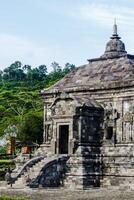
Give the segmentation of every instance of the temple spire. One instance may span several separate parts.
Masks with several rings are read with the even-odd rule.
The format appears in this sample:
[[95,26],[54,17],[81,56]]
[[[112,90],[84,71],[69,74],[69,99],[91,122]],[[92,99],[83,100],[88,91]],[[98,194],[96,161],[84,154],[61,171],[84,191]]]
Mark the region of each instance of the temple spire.
[[114,20],[113,33],[113,35],[118,35],[117,32],[117,31],[116,18]]
[[112,39],[120,39],[119,35],[118,37],[117,29],[116,18],[114,20],[113,30],[113,34],[111,38]]
[[112,37],[111,37],[109,42],[107,42],[105,52],[101,57],[102,58],[111,58],[120,57],[128,54],[126,53],[128,52],[126,52],[124,43],[121,41],[119,36],[118,35],[117,28],[116,19],[114,19],[113,30],[113,32]]

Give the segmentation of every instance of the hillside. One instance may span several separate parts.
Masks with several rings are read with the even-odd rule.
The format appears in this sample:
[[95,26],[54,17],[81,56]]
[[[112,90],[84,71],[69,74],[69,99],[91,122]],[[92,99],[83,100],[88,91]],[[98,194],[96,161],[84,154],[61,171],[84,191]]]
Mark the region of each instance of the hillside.
[[47,73],[47,68],[44,64],[34,68],[28,65],[23,65],[18,61],[15,62],[8,67],[1,71],[0,72],[0,136],[9,132],[10,127],[15,126],[18,139],[23,140],[31,140],[40,143],[42,142],[43,124],[43,103],[41,98],[39,94],[41,89],[46,88],[52,85],[57,81],[63,77],[75,67],[74,65],[67,63],[63,68],[56,62],[52,63],[52,68],[53,70],[49,73]]

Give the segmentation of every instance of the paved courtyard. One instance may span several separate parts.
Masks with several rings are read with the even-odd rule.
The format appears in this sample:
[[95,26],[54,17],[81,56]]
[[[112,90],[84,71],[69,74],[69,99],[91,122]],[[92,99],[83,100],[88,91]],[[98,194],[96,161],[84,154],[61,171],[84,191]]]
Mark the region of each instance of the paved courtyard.
[[33,189],[13,189],[2,187],[0,189],[0,195],[4,194],[9,195],[23,196],[28,197],[34,200],[134,200],[134,191],[124,190],[114,190],[108,189],[110,190],[102,189],[96,189],[85,191],[79,191],[61,190],[52,189],[54,190],[37,189],[31,190]]

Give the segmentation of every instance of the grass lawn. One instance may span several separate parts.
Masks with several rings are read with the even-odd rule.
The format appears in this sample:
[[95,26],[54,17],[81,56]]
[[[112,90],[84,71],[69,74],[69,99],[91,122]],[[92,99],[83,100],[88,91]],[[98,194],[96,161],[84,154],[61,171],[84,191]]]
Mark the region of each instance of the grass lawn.
[[31,199],[21,197],[17,197],[7,196],[0,196],[0,200],[29,200]]

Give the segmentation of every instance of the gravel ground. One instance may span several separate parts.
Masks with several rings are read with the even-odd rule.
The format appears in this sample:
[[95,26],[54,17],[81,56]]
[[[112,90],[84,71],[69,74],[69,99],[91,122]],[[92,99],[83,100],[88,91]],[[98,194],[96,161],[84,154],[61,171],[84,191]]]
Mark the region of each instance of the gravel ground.
[[54,190],[38,189],[33,189],[35,190],[29,189],[11,189],[3,187],[3,189],[1,186],[0,191],[0,195],[4,194],[8,195],[19,196],[23,196],[28,197],[33,200],[99,200],[134,200],[134,191],[124,190],[120,191],[122,190],[99,189],[95,189],[86,191],[75,191],[67,190],[59,189],[61,190],[52,189]]

